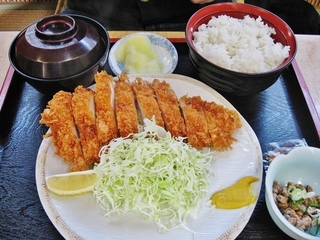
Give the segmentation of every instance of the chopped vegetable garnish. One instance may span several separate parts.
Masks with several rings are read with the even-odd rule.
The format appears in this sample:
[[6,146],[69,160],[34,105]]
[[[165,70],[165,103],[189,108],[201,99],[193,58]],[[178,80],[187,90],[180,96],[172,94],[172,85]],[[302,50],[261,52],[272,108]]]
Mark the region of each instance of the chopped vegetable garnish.
[[289,194],[290,194],[290,198],[294,201],[298,201],[302,199],[306,199],[307,198],[306,195],[306,191],[305,189],[301,189],[296,187],[293,185],[291,185],[288,190]]
[[210,152],[204,153],[197,150],[184,142],[183,138],[173,138],[170,133],[165,131],[154,123],[149,121],[143,131],[137,134],[133,134],[126,138],[118,138],[113,140],[100,151],[100,163],[94,168],[99,178],[98,182],[94,190],[94,194],[97,200],[106,211],[107,216],[114,214],[121,214],[130,211],[135,211],[140,213],[150,219],[154,220],[160,231],[167,231],[179,225],[183,226],[188,215],[195,216],[199,210],[200,202],[206,195],[209,183],[209,177],[212,172],[210,167],[210,163],[212,159]]
[[303,186],[301,183],[295,184],[292,182],[288,182],[286,186],[281,187],[279,181],[274,181],[273,188],[274,197],[276,204],[283,215],[290,223],[296,227],[301,230],[309,233],[312,235],[317,235],[319,231],[320,227],[320,196],[315,193],[310,185]]

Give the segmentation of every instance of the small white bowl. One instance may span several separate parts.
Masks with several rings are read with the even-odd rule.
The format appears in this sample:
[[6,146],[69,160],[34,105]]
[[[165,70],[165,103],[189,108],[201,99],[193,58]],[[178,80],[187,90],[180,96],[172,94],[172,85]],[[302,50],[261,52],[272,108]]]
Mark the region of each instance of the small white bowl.
[[299,239],[320,240],[320,230],[315,237],[300,230],[291,224],[282,214],[274,201],[272,192],[273,182],[278,181],[282,187],[290,181],[294,183],[300,182],[304,185],[310,185],[318,196],[320,193],[320,149],[312,147],[298,147],[289,152],[287,155],[281,155],[276,157],[269,166],[266,176],[265,187],[266,188],[265,197],[266,203],[269,213],[273,220],[280,229],[289,236],[295,239]]
[[149,39],[157,52],[164,66],[163,70],[164,71],[160,73],[170,74],[174,71],[177,65],[178,59],[178,54],[176,49],[172,43],[167,39],[161,35],[147,32],[138,32],[127,35],[116,42],[112,47],[109,54],[108,61],[110,67],[112,71],[115,75],[120,75],[124,70],[124,66],[122,62],[117,61],[115,56],[115,52],[119,45],[126,39],[132,36],[137,35],[146,35]]

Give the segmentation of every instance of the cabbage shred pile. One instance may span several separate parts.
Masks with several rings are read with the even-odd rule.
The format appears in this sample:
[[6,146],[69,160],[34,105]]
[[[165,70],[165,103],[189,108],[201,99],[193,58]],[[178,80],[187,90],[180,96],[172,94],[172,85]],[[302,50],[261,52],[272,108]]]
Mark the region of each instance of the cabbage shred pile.
[[210,167],[210,163],[212,159],[210,152],[204,153],[197,150],[184,142],[184,138],[173,138],[170,133],[166,132],[159,136],[157,127],[154,123],[153,127],[146,128],[141,132],[137,134],[133,134],[126,138],[117,138],[113,140],[107,145],[102,148],[100,154],[100,163],[94,168],[99,178],[94,190],[94,195],[109,217],[131,211],[135,211],[152,220],[157,224],[158,230],[163,232],[168,231],[178,226],[185,226],[185,221],[189,215],[195,217],[199,209],[201,200],[206,196],[209,183],[209,177],[212,172]]

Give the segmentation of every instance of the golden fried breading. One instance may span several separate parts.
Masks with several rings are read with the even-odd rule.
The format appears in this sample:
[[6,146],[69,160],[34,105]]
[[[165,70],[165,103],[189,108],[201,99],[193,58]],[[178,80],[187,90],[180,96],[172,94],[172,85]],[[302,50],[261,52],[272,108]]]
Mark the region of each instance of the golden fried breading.
[[186,132],[184,120],[182,117],[177,97],[171,87],[167,82],[163,81],[161,82],[156,78],[152,83],[152,87],[154,91],[161,111],[165,124],[166,130],[170,132],[173,136],[177,137],[179,136],[184,137],[186,136]]
[[138,132],[138,118],[133,91],[125,73],[122,73],[119,77],[119,81],[116,81],[115,88],[115,104],[116,118],[119,132],[121,137],[127,137],[129,134]]
[[203,101],[199,96],[190,98],[185,95],[179,99],[179,103],[182,110],[183,116],[185,121],[187,138],[188,142],[194,147],[200,150],[205,147],[213,146],[208,129],[207,122],[204,114],[202,105]]
[[58,91],[48,103],[47,107],[41,115],[40,124],[44,124],[50,128],[51,132],[45,135],[44,137],[52,137],[52,141],[56,149],[56,154],[61,157],[67,162],[71,163],[71,170],[74,171],[86,170],[88,167],[84,160],[83,154],[73,118],[72,111],[72,94],[68,92]]
[[95,118],[94,105],[94,93],[91,89],[87,88],[83,88],[82,86],[77,86],[73,95],[72,100],[72,104],[73,116],[79,133],[81,146],[86,164],[90,165],[95,162],[99,161],[98,152],[99,154],[100,147],[97,135],[96,122]]
[[95,99],[96,121],[97,131],[100,147],[104,145],[109,143],[110,140],[118,136],[118,129],[117,127],[113,100],[114,100],[114,91],[112,85],[114,81],[112,76],[107,74],[106,71],[102,71],[99,73],[95,74],[95,80],[96,84],[95,91]]
[[232,136],[235,130],[241,127],[241,123],[240,118],[237,112],[233,110],[228,109],[220,105],[213,102],[205,102],[203,106],[204,106],[204,111],[207,122],[210,135],[211,136],[214,149],[219,151],[224,150],[231,149],[232,143],[237,140]]
[[143,82],[141,78],[137,78],[135,82],[132,83],[132,87],[134,91],[139,108],[142,114],[142,118],[146,118],[152,120],[153,116],[155,118],[156,124],[162,127],[164,127],[164,123],[155,94],[149,82]]
[[235,130],[241,127],[241,119],[237,112],[226,108],[213,102],[203,101],[200,96],[192,97],[183,96],[178,100],[169,83],[155,79],[152,83],[144,82],[141,78],[137,78],[135,82],[130,83],[126,74],[122,73],[117,81],[113,81],[113,77],[103,71],[95,75],[96,91],[80,86],[76,88],[74,93],[60,91],[54,95],[41,115],[40,123],[49,127],[51,131],[43,137],[52,137],[52,141],[56,148],[56,154],[71,164],[71,171],[79,171],[88,169],[92,163],[99,161],[99,153],[101,146],[108,144],[110,140],[119,136],[124,137],[138,132],[139,118],[136,103],[139,107],[142,117],[150,119],[154,116],[157,124],[164,127],[175,137],[187,137],[190,144],[199,150],[205,147],[212,146],[216,150],[220,151],[232,148],[232,143],[237,140],[233,137]]

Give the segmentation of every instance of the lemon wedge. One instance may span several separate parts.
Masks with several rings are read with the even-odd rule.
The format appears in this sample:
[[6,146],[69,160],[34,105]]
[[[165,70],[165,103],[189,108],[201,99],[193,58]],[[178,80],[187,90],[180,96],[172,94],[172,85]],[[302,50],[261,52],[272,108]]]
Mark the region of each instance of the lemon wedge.
[[46,177],[46,182],[48,190],[54,193],[54,194],[66,196],[77,195],[83,194],[92,191],[97,180],[97,176],[94,170],[87,170],[85,171],[81,171],[73,172],[62,174],[54,175]]

